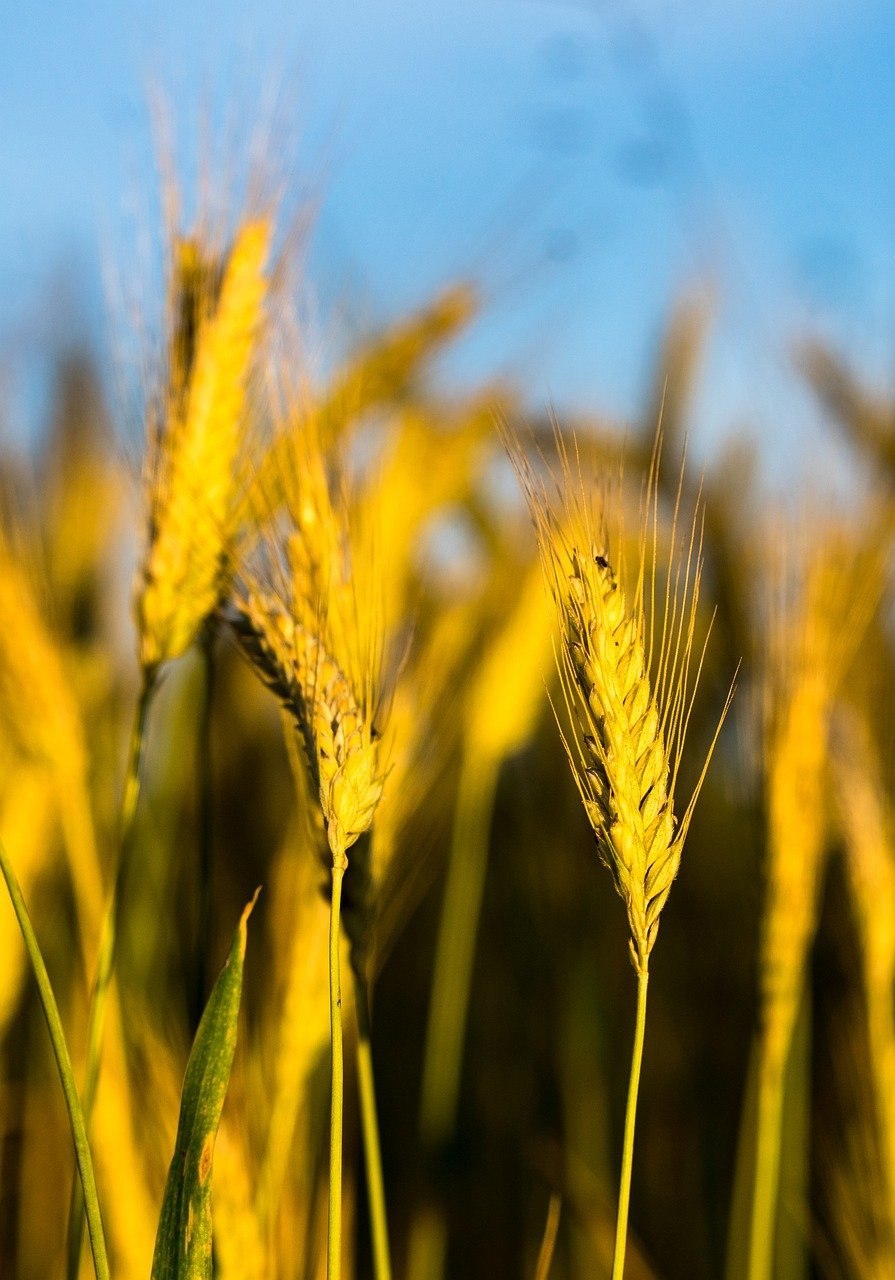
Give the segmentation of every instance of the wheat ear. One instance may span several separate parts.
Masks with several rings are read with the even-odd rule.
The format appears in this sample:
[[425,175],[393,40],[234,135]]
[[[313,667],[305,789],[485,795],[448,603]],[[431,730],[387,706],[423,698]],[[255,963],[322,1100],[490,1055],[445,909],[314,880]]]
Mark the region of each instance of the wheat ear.
[[[517,461],[537,529],[543,566],[555,603],[559,627],[557,662],[571,728],[562,736],[602,861],[606,863],[627,909],[631,956],[638,983],[635,1031],[626,1111],[612,1279],[621,1280],[624,1270],[636,1110],[644,1039],[650,956],[696,802],[729,701],[729,697],[693,793],[681,817],[675,816],[673,795],[702,658],[692,672],[701,570],[701,524],[696,513],[688,533],[678,537],[683,468],[669,532],[671,552],[664,585],[660,587],[657,562],[659,533],[658,472],[661,432],[657,436],[641,508],[637,568],[630,597],[624,588],[625,548],[621,486],[600,489],[585,482],[576,445],[574,458],[557,431],[556,446],[563,468],[558,503],[553,505],[528,464]],[[617,530],[614,541],[608,534],[613,521]]]
[[[136,605],[141,664],[147,672],[183,653],[196,638],[205,619],[216,609],[223,589],[228,546],[237,509],[237,477],[249,380],[268,287],[263,268],[269,251],[270,225],[265,219],[245,223],[238,232],[213,299],[202,307],[187,298],[181,310],[195,318],[184,322],[171,362],[171,385],[146,466],[149,507],[148,543],[139,578]],[[181,288],[185,295],[199,288],[201,276],[189,257],[180,263]]]

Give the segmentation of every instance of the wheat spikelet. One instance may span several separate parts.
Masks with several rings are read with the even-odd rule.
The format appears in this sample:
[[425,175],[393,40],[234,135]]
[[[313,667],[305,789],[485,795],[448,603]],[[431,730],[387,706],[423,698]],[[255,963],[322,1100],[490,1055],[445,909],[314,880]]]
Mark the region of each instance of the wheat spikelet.
[[625,596],[607,559],[599,553],[584,557],[574,549],[564,605],[564,659],[575,682],[588,731],[583,738],[586,766],[579,778],[586,807],[603,858],[615,875],[616,885],[627,906],[632,935],[635,968],[644,969],[653,946],[660,915],[681,858],[669,788],[670,763],[656,703],[650,687],[643,638],[635,616],[629,612]]
[[261,219],[245,223],[239,230],[217,286],[214,269],[188,241],[180,249],[179,273],[181,302],[171,363],[171,391],[149,460],[149,538],[138,586],[136,606],[142,666],[149,671],[184,652],[219,602],[223,588],[225,564],[237,508],[237,468],[244,429],[247,389],[268,287],[263,271],[270,243],[270,222]]
[[292,714],[302,740],[306,758],[324,818],[331,853],[336,861],[342,861],[348,848],[371,827],[384,784],[384,773],[379,760],[379,741],[365,707],[356,696],[347,677],[320,639],[290,617],[275,599],[249,593],[235,623],[238,637],[260,676]]
[[[537,528],[543,565],[555,603],[559,624],[557,662],[572,729],[564,744],[602,857],[627,908],[632,961],[638,974],[646,975],[661,915],[680,862],[681,850],[709,760],[681,817],[674,811],[674,789],[696,681],[690,679],[701,571],[701,542],[697,517],[678,548],[679,490],[671,530],[672,561],[668,568],[659,626],[656,619],[658,514],[657,483],[659,437],[648,479],[639,540],[639,558],[632,597],[623,584],[625,557],[621,492],[605,490],[598,506],[560,438],[555,442],[563,465],[561,511],[557,515],[531,469],[523,463],[520,470]],[[614,546],[608,532],[613,514],[619,526]]]
[[385,780],[381,743],[373,723],[384,622],[377,602],[379,581],[374,552],[374,523],[364,503],[352,505],[345,491],[336,503],[331,493],[341,474],[324,452],[315,424],[294,432],[294,396],[287,383],[273,407],[282,441],[275,448],[281,478],[271,481],[270,510],[277,510],[285,498],[285,507],[276,523],[265,528],[257,547],[244,549],[235,631],[258,674],[282,702],[299,733],[312,782],[320,804],[334,866],[347,866],[346,851],[370,828]]

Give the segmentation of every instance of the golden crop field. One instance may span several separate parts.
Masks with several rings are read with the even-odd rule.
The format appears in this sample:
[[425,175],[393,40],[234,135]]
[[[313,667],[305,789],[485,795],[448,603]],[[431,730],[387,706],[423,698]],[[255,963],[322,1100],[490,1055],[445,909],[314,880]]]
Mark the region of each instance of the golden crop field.
[[168,231],[162,327],[141,349],[141,460],[128,459],[96,369],[85,351],[59,359],[47,429],[30,455],[8,441],[1,459],[0,853],[7,891],[0,903],[0,1276],[180,1280],[446,1280],[450,1277],[783,1280],[895,1277],[895,661],[890,612],[895,410],[866,392],[832,348],[803,344],[798,368],[855,468],[848,503],[805,488],[779,510],[762,490],[755,447],[736,440],[700,468],[686,448],[710,315],[685,295],[671,311],[640,424],[529,411],[510,380],[452,390],[438,363],[483,309],[474,284],[460,283],[361,342],[322,381],[309,375],[291,259],[300,249],[275,200],[257,193],[229,220],[198,218]]

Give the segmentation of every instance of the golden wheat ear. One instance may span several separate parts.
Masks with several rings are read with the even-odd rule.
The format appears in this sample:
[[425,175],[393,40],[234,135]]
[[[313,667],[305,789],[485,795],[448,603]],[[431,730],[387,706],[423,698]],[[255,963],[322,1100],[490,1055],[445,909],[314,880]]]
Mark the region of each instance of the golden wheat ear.
[[698,603],[702,569],[702,524],[698,505],[688,528],[681,519],[682,468],[668,530],[668,560],[659,567],[660,520],[658,486],[661,431],[657,438],[641,499],[634,573],[629,578],[623,476],[614,483],[586,481],[576,441],[569,446],[557,429],[554,441],[562,472],[552,482],[555,498],[511,441],[511,455],[523,485],[536,528],[543,568],[554,602],[557,628],[556,655],[568,728],[560,726],[565,748],[602,860],[608,865],[628,915],[631,960],[637,975],[637,1010],[624,1131],[612,1280],[622,1280],[625,1262],[636,1112],[645,1033],[649,961],[700,788],[730,702],[729,694],[695,790],[681,818],[675,812],[674,791],[710,626],[700,653],[696,647]]
[[[658,492],[659,437],[642,498],[637,537],[629,540],[625,528],[625,495],[622,480],[585,480],[576,443],[571,448],[558,435],[555,448],[562,464],[559,478],[540,479],[514,446],[513,456],[536,527],[544,572],[554,601],[557,626],[556,654],[566,715],[558,716],[569,761],[603,860],[627,908],[634,968],[645,974],[664,906],[680,864],[681,850],[732,693],[728,696],[694,791],[680,817],[675,813],[674,790],[710,626],[697,653],[697,610],[701,580],[701,515],[698,508],[685,528],[681,516],[682,480],[671,515],[666,563],[659,564],[660,519]],[[634,573],[627,573],[631,547],[636,548]]]
[[[242,577],[235,629],[244,651],[264,682],[276,693],[290,717],[301,743],[325,828],[331,884],[329,955],[331,1050],[330,1159],[327,1276],[338,1280],[341,1258],[343,1055],[340,950],[343,883],[349,864],[347,852],[371,829],[385,781],[384,749],[372,722],[378,687],[377,655],[382,651],[382,635],[376,633],[377,611],[366,607],[365,587],[372,587],[371,567],[361,550],[353,557],[347,510],[332,502],[330,474],[317,431],[307,430],[293,454],[304,462],[293,485],[277,485],[269,506],[283,505],[282,518],[264,530],[257,552],[259,569],[280,580],[261,589],[249,556]],[[386,1280],[389,1273],[387,1235],[365,1006],[365,990],[357,990],[359,1026],[358,1061],[377,1276]]]
[[136,604],[141,663],[147,672],[184,653],[220,602],[237,504],[237,483],[250,379],[268,290],[264,268],[270,248],[271,226],[267,219],[244,222],[222,267],[200,255],[192,242],[184,242],[176,258],[176,290],[168,394],[149,457],[146,478],[149,514],[147,546],[139,577]]

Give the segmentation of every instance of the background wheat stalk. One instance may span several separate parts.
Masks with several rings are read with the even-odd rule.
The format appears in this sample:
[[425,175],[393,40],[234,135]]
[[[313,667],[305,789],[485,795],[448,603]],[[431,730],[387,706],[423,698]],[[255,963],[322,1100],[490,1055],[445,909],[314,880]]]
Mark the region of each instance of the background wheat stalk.
[[842,709],[836,718],[832,755],[836,808],[844,840],[848,880],[860,939],[874,1101],[884,1182],[886,1186],[888,1245],[895,1245],[895,1098],[891,1089],[895,1064],[895,1013],[892,994],[895,989],[895,845],[892,812],[877,748],[865,714]]
[[748,1262],[749,1280],[766,1280],[773,1272],[774,1228],[779,1181],[785,1072],[803,992],[806,960],[812,940],[828,838],[830,781],[828,768],[830,719],[841,684],[881,592],[883,556],[879,526],[872,519],[859,540],[844,525],[812,530],[810,546],[784,573],[778,562],[769,576],[780,592],[772,614],[771,648],[765,675],[765,778],[767,814],[767,884],[760,959],[761,1021],[758,1044],[757,1131]]

